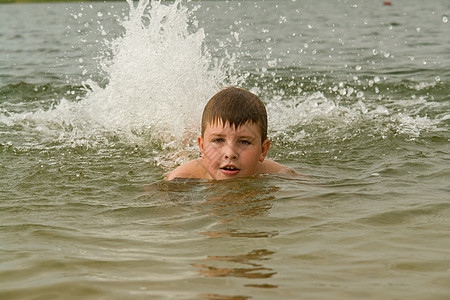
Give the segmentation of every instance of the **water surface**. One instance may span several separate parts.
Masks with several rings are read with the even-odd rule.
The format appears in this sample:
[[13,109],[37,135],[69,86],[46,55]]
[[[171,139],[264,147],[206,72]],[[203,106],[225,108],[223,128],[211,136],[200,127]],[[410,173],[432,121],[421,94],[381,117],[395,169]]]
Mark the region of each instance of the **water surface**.
[[[383,6],[381,1],[225,1],[134,3],[131,10],[127,2],[17,4],[0,6],[0,188],[0,298],[9,299],[353,299],[447,299],[450,294],[450,245],[449,148],[450,66],[449,3],[443,0],[423,1],[394,0],[392,6]],[[307,176],[298,178],[274,175],[219,182],[186,181],[164,182],[163,175],[181,162],[199,156],[195,143],[202,107],[215,92],[227,85],[239,85],[259,95],[268,108],[271,145],[269,156]]]

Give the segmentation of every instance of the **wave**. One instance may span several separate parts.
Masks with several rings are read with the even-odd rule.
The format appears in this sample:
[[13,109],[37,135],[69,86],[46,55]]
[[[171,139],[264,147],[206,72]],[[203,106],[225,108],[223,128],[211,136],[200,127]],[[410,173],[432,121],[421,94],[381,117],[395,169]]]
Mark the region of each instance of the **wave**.
[[[222,87],[230,85],[242,86],[259,95],[267,105],[271,138],[280,146],[287,145],[295,150],[300,146],[334,140],[347,140],[364,136],[384,139],[390,136],[399,136],[415,140],[425,133],[446,130],[449,117],[448,97],[450,85],[437,77],[429,82],[406,80],[392,83],[381,74],[356,73],[352,74],[315,73],[298,67],[272,67],[260,69],[256,72],[238,67],[246,55],[237,46],[235,54],[223,50],[226,43],[219,40],[217,49],[206,44],[206,35],[193,14],[200,4],[187,8],[180,0],[169,4],[146,0],[135,4],[130,0],[128,14],[117,20],[121,28],[119,35],[106,40],[98,59],[99,68],[104,77],[100,81],[86,80],[81,85],[33,84],[21,82],[0,87],[0,96],[4,99],[0,105],[0,129],[6,133],[0,144],[11,145],[11,140],[28,140],[27,145],[36,148],[59,147],[109,148],[137,145],[153,149],[156,163],[164,165],[182,162],[197,154],[196,139],[199,129],[201,112],[206,101]],[[239,46],[240,36],[232,35]]]

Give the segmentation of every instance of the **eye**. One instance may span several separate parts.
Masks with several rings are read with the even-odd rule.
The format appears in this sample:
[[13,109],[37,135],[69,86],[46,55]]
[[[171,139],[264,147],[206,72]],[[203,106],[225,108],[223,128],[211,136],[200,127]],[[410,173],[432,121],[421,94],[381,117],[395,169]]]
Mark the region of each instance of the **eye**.
[[240,140],[239,143],[245,145],[250,145],[251,143],[251,141],[247,140]]
[[215,138],[211,141],[214,143],[220,143],[224,142],[224,139],[222,138]]

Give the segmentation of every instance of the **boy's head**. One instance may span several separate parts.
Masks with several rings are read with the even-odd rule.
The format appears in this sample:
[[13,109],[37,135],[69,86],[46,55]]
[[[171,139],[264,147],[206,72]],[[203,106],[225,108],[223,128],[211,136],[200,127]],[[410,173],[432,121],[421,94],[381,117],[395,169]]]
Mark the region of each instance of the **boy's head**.
[[205,107],[202,119],[202,134],[198,138],[199,147],[202,157],[202,164],[208,175],[204,176],[214,179],[225,179],[239,177],[251,176],[262,172],[263,162],[270,146],[270,142],[267,138],[267,113],[264,105],[257,96],[243,89],[231,87],[219,92],[211,98]]
[[210,125],[217,125],[218,123],[227,124],[236,129],[241,126],[249,122],[255,124],[259,130],[262,144],[267,138],[267,113],[264,105],[258,97],[249,91],[242,89],[233,87],[229,87],[219,92],[213,96],[205,106],[202,117],[201,133],[203,137],[206,129]]

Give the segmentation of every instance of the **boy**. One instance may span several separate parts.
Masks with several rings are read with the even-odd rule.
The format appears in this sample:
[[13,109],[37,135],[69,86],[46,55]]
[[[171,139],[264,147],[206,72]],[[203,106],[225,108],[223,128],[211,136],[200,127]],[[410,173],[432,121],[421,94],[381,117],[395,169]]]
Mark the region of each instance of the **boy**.
[[198,142],[201,154],[201,158],[190,161],[184,164],[167,174],[166,179],[171,180],[177,178],[191,178],[220,180],[225,179],[271,173],[296,173],[290,169],[271,160],[265,159],[270,146],[270,142],[267,137],[267,115],[265,107],[261,100],[255,95],[244,89],[229,87],[215,94],[205,106],[202,117],[201,134],[198,138]]

